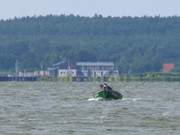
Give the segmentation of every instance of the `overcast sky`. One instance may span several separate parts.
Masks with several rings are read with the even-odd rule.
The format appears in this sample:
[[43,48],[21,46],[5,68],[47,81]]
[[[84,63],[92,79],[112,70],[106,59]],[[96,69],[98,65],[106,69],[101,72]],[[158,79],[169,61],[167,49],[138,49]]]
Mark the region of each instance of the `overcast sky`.
[[157,15],[164,16],[171,16],[176,15],[180,16],[180,0],[0,0],[0,19],[5,19],[17,17],[39,15],[56,14],[54,15],[67,14],[72,14],[84,16],[92,16],[95,14],[101,14],[104,16],[109,16],[107,15],[116,16],[144,16],[142,15],[153,16]]

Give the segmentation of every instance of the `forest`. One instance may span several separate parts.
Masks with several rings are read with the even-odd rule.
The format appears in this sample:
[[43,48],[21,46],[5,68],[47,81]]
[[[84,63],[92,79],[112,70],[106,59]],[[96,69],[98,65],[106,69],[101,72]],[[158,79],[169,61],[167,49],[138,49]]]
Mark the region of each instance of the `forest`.
[[80,61],[107,61],[114,62],[121,73],[134,73],[157,72],[161,72],[163,63],[175,63],[177,72],[180,65],[180,17],[177,16],[165,17],[156,16],[152,17],[148,16],[136,17],[104,17],[100,15],[95,15],[92,17],[87,17],[75,15],[48,15],[46,16],[39,16],[15,18],[6,20],[0,20],[0,70],[5,72],[14,71],[16,61],[18,61],[20,69],[28,71],[38,70],[42,69],[45,70],[53,64],[63,60],[70,61],[72,65]]

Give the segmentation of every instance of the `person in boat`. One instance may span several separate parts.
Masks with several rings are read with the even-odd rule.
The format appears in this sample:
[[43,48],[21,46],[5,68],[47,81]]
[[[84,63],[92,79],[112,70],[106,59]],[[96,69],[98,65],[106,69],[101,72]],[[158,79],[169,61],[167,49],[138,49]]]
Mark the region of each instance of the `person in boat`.
[[99,86],[100,90],[99,88],[100,91],[104,91],[105,96],[104,94],[103,97],[104,98],[109,98],[110,96],[109,97],[110,93],[107,88],[104,84],[100,84]]
[[104,89],[107,91],[112,92],[113,90],[105,81],[104,83],[103,86],[104,84]]
[[108,92],[112,91],[112,88],[106,83],[101,84],[99,85],[100,89],[101,90],[110,91]]
[[122,97],[123,97],[121,93],[118,92],[113,90],[107,83],[104,83],[99,85],[101,90],[105,91],[106,95],[107,95],[106,98],[118,99],[122,99]]

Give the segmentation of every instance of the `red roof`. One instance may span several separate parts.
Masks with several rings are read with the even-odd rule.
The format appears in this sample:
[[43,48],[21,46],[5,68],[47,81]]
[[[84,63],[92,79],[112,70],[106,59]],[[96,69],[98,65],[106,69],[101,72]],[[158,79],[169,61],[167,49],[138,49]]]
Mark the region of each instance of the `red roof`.
[[166,63],[164,64],[163,65],[163,72],[168,73],[169,73],[174,69],[175,65],[176,64],[170,63]]

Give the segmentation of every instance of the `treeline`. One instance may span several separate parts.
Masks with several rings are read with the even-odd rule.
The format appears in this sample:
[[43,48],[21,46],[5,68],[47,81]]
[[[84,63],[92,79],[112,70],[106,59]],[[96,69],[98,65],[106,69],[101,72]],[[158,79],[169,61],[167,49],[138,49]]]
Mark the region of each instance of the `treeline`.
[[180,63],[180,17],[172,16],[174,17],[145,17],[103,17],[100,15],[96,15],[93,17],[83,17],[71,15],[64,15],[58,16],[52,15],[45,16],[16,18],[7,20],[0,20],[0,71],[13,71],[15,66],[15,62],[18,61],[21,70],[32,70],[45,69],[55,63],[64,60],[70,61],[72,64],[78,61],[111,61],[115,62],[120,72],[125,73],[133,73],[156,72],[162,70],[162,63],[175,63],[177,68]]

